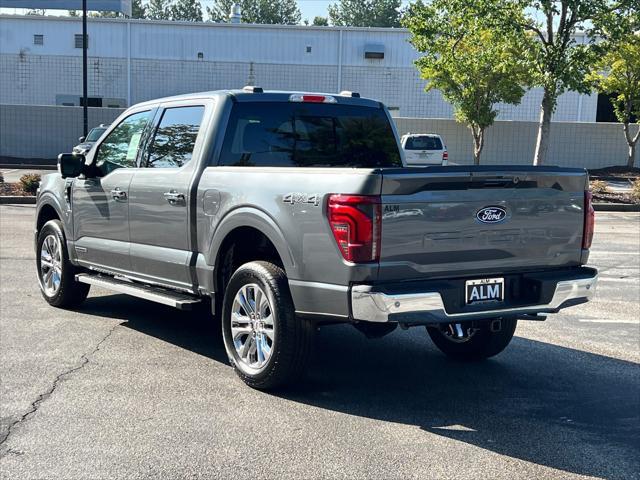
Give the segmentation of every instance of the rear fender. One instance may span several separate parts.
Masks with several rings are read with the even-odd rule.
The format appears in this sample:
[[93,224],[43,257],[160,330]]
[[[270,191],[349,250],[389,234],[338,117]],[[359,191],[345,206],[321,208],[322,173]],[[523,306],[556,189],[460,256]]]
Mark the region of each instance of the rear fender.
[[285,269],[286,274],[290,278],[297,278],[298,271],[294,257],[284,236],[281,230],[274,220],[264,212],[255,208],[243,207],[231,211],[221,220],[215,231],[206,259],[206,264],[214,266],[214,270],[217,269],[216,260],[222,244],[228,235],[235,229],[241,227],[250,227],[259,231],[269,239],[277,251]]

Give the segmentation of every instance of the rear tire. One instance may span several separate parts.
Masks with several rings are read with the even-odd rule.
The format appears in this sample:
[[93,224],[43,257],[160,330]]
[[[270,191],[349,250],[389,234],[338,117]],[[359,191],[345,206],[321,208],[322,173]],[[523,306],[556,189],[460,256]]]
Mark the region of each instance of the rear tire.
[[255,261],[243,265],[236,270],[226,287],[223,304],[222,317],[222,330],[225,348],[230,362],[238,376],[250,387],[261,390],[269,390],[295,382],[304,372],[312,349],[313,327],[308,321],[296,317],[286,275],[282,268],[265,261]]
[[70,262],[62,225],[59,220],[49,220],[41,229],[38,236],[36,255],[37,273],[42,296],[50,305],[62,308],[76,306],[83,302],[89,293],[90,285],[74,281],[78,269]]
[[451,358],[462,361],[479,361],[496,355],[504,350],[510,342],[513,337],[517,324],[517,319],[501,319],[501,329],[496,332],[491,331],[489,327],[489,322],[478,327],[468,339],[461,341],[455,339],[444,331],[449,325],[442,325],[442,327],[427,327],[427,332],[438,349]]

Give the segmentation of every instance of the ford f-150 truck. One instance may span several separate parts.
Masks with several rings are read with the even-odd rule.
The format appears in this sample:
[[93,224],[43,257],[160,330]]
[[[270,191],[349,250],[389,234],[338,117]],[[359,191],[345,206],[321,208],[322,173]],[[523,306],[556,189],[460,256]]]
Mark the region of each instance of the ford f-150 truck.
[[395,127],[384,105],[351,92],[333,94],[266,92],[255,86],[240,90],[220,91],[167,98],[138,104],[125,111],[104,133],[87,155],[60,154],[59,173],[44,177],[38,193],[35,235],[38,279],[45,301],[58,308],[79,305],[94,285],[183,309],[208,301],[221,322],[225,347],[231,364],[243,381],[254,388],[269,389],[294,381],[304,370],[318,325],[349,321],[369,337],[380,337],[398,327],[424,326],[437,347],[451,358],[477,361],[497,354],[509,344],[519,319],[543,320],[545,315],[586,301],[595,293],[597,270],[586,267],[595,219],[584,169],[519,166],[463,166],[423,168],[406,168]]

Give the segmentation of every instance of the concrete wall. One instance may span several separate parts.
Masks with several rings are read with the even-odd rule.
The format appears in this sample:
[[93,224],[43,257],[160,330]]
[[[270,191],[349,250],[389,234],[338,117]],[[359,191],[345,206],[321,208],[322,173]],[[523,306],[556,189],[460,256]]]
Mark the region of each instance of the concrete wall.
[[[14,105],[0,105],[0,157],[8,157],[30,159],[55,159],[60,152],[71,152],[72,147],[78,143],[78,138],[83,134],[83,114],[81,107],[36,106]],[[89,128],[103,123],[110,124],[123,110],[119,109],[97,108],[89,108]]]
[[[7,105],[0,105],[0,157],[55,159],[59,152],[69,152],[82,132],[82,108],[74,107]],[[627,149],[620,124],[604,123],[571,123],[557,122],[553,124],[549,156],[551,164],[590,168],[595,168],[618,164],[622,166],[626,162]],[[482,162],[488,164],[530,164],[532,160],[537,130],[536,122],[515,122],[499,121],[487,130]],[[472,164],[472,139],[468,129],[452,120],[446,119],[396,118],[399,134],[436,132],[442,135],[448,148],[450,161],[461,164]],[[110,123],[121,113],[122,109],[104,108],[89,108],[89,127],[104,123]]]
[[[596,168],[614,165],[626,165],[628,150],[621,124],[613,123],[596,123],[554,122],[552,128],[548,164],[572,167]],[[497,121],[485,133],[485,143],[481,158],[482,164],[531,164],[533,157],[537,133],[537,122],[521,122]],[[399,134],[433,132],[441,134],[448,148],[450,162],[462,164],[473,164],[473,145],[470,131],[464,126],[448,119],[397,118],[396,122]]]

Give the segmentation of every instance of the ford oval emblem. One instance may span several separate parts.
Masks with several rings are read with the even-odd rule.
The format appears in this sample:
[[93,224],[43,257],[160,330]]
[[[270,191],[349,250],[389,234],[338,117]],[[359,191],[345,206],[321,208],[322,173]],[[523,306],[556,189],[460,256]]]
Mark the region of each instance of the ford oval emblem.
[[485,223],[497,223],[501,222],[505,220],[507,216],[507,212],[504,208],[497,206],[487,206],[477,211],[476,217],[480,222]]

